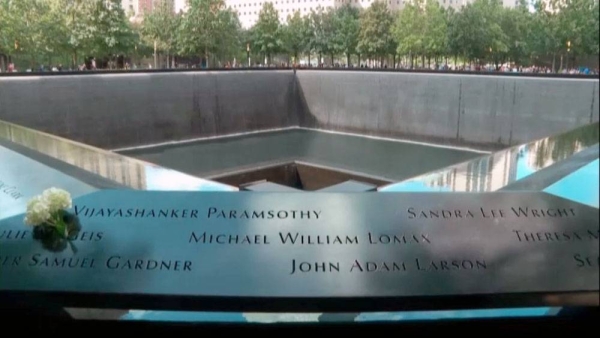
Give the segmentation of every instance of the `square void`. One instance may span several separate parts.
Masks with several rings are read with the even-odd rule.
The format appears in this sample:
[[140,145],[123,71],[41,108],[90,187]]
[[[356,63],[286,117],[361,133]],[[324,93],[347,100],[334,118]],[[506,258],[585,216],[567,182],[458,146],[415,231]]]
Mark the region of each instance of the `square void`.
[[200,177],[205,178],[240,187],[250,183],[263,181],[272,182],[304,190],[316,190],[348,180],[363,182],[379,186],[389,183],[399,181],[440,168],[469,160],[482,154],[477,152],[429,145],[303,129],[291,129],[280,131],[259,133],[214,139],[200,140],[192,142],[128,150],[121,153]]

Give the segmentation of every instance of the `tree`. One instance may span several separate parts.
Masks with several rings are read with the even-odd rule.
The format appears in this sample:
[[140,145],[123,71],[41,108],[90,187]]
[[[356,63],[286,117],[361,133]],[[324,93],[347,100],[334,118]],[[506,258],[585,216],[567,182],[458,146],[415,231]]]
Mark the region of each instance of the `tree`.
[[332,64],[333,62],[333,55],[335,52],[333,41],[334,30],[333,11],[324,9],[320,6],[315,10],[310,13],[310,22],[312,35],[310,42],[311,49],[315,51],[319,54],[319,63],[322,63],[322,55],[326,55],[331,54]]
[[443,55],[447,51],[448,39],[448,24],[446,20],[447,18],[443,8],[439,4],[437,1],[428,1],[425,7],[425,28],[423,42],[423,47],[429,63],[431,58],[432,57],[436,58]]
[[176,37],[175,33],[179,25],[179,15],[175,14],[173,10],[173,2],[168,0],[159,0],[154,2],[154,6],[153,11],[145,16],[141,28],[141,32],[144,38],[149,44],[154,46],[155,62],[155,67],[157,67],[156,60],[157,51],[167,52],[167,67],[169,67],[169,57],[168,55],[174,51],[176,47]]
[[338,53],[343,53],[346,57],[348,67],[350,64],[350,56],[357,53],[357,49],[360,30],[360,21],[359,23],[360,13],[358,9],[346,3],[344,6],[338,8],[334,13],[333,20],[334,25],[332,43],[333,41],[333,49]]
[[425,51],[425,47],[424,34],[426,22],[425,23],[424,0],[415,0],[414,2],[408,3],[400,13],[395,22],[392,29],[393,38],[397,43],[397,52],[401,55],[408,55],[410,60],[410,67],[413,68],[414,64],[413,60],[415,55],[424,55]]
[[9,10],[10,0],[0,0],[0,71],[5,70],[7,65],[9,56],[15,51],[15,35],[13,23],[11,21],[12,17],[10,15]]
[[282,38],[284,49],[294,57],[294,62],[298,63],[298,55],[308,49],[310,37],[307,33],[306,21],[302,17],[300,11],[295,11],[292,15],[288,15],[287,24],[282,27]]
[[525,1],[522,1],[519,6],[512,8],[504,8],[501,17],[501,27],[506,37],[507,49],[505,53],[500,53],[500,58],[502,63],[508,60],[520,64],[527,62],[527,59],[531,54],[529,43],[530,31],[532,23],[532,19],[529,10]]
[[558,69],[563,69],[563,57],[568,51],[568,46],[570,31],[574,29],[568,19],[568,15],[564,15],[569,3],[565,3],[561,0],[551,0],[549,1],[539,1],[535,3],[535,10],[533,21],[532,44],[534,53],[540,56],[552,56],[552,68],[553,72],[557,70],[556,63],[558,57],[560,57],[560,64]]
[[6,28],[1,30],[6,30],[8,38],[5,38],[4,48],[11,54],[25,55],[29,57],[31,68],[35,65],[37,60],[55,52],[51,37],[57,33],[57,29],[54,25],[51,14],[49,2],[40,0],[21,0],[17,1],[4,1],[2,14],[6,19]]
[[562,38],[560,42],[564,52],[565,46],[568,59],[573,59],[577,56],[593,55],[598,53],[598,36],[600,32],[598,30],[598,0],[564,0],[553,4],[561,9],[558,14],[559,18],[559,26],[562,30]]
[[235,57],[243,44],[242,43],[241,25],[238,18],[237,13],[231,10],[227,9],[219,12],[217,19],[221,29],[217,46],[213,54],[220,60],[231,59]]
[[365,54],[369,57],[378,57],[383,58],[388,53],[392,40],[391,28],[393,23],[393,18],[388,8],[386,3],[377,1],[361,14],[359,40],[357,48],[361,54]]
[[456,67],[458,60],[458,56],[464,56],[465,52],[461,43],[459,39],[460,39],[462,27],[460,25],[460,17],[456,13],[453,8],[449,7],[445,12],[446,16],[447,28],[447,54],[454,57],[454,62]]
[[77,66],[79,55],[84,54],[90,54],[94,47],[94,38],[98,30],[91,18],[93,14],[96,3],[94,1],[76,0],[55,0],[55,5],[53,8],[57,24],[63,28],[62,33],[60,36],[66,53],[70,54],[73,69]]
[[[236,21],[237,17],[229,10],[225,10],[225,4],[223,0],[189,0],[189,8],[187,12],[183,14],[177,33],[177,42],[178,50],[181,54],[193,56],[198,55],[202,56],[208,68],[209,62],[209,57],[223,51],[226,48],[232,48],[224,45],[231,43],[231,36],[238,33],[233,30],[236,30],[239,25],[231,22]],[[223,43],[220,39],[224,39]]]
[[254,43],[267,58],[267,63],[270,64],[271,60],[271,56],[281,50],[282,44],[280,33],[281,33],[279,26],[280,24],[278,14],[271,2],[265,2],[259,14],[259,17],[257,22],[253,28],[254,38]]
[[308,65],[311,66],[311,55],[315,49],[314,44],[314,40],[315,34],[311,15],[303,16],[303,22],[304,36],[306,44],[304,52],[308,55]]
[[91,37],[92,43],[90,53],[97,55],[110,56],[118,54],[125,54],[131,51],[135,45],[135,37],[126,17],[124,10],[122,9],[120,0],[94,0],[90,24],[95,31]]
[[501,4],[496,0],[477,0],[473,3],[469,3],[460,11],[456,15],[456,21],[454,21],[452,30],[460,27],[458,31],[452,31],[452,37],[458,40],[452,42],[460,45],[465,57],[472,61],[476,60],[480,63],[487,59],[490,59],[498,62],[500,56],[508,51],[507,38],[501,27],[501,17],[503,9]]

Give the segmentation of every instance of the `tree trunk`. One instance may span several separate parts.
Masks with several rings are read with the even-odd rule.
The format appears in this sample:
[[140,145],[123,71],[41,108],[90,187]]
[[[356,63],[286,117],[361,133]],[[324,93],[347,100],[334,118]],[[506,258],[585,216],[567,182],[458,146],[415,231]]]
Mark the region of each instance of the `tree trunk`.
[[204,57],[206,61],[205,68],[208,69],[209,67],[209,58],[208,51],[206,48],[204,52]]
[[77,51],[73,51],[72,56],[72,68],[75,69],[73,70],[78,69],[77,58]]
[[334,55],[332,52],[331,57],[331,65],[333,68],[334,64]]
[[308,52],[308,67],[312,66],[311,65],[311,54],[312,53]]
[[431,56],[426,57],[428,58],[428,68],[431,69]]
[[346,63],[347,68],[350,68],[350,62],[351,54],[349,53],[346,54],[347,60],[347,65]]
[[560,72],[563,68],[563,56],[561,53],[560,58],[560,63],[559,70]]
[[358,67],[362,66],[361,65],[361,56],[362,55],[358,54]]
[[556,71],[556,53],[553,53],[552,60],[552,72],[555,73]]
[[157,67],[157,42],[158,41],[154,40],[154,69],[158,68]]
[[422,63],[421,62],[421,67],[424,68],[425,60],[425,56],[423,55],[421,55],[421,59]]
[[394,52],[393,57],[393,67],[395,70],[396,66],[396,55]]
[[170,56],[168,52],[167,51],[166,58],[166,67],[167,69],[170,68]]

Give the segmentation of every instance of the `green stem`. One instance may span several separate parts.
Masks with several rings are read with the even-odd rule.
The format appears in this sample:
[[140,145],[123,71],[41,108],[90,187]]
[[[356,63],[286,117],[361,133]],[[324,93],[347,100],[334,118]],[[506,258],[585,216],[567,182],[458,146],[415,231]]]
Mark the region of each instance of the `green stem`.
[[66,238],[68,237],[68,230],[67,226],[63,220],[62,215],[60,211],[54,213],[48,223],[54,226],[56,230],[59,234],[60,235]]

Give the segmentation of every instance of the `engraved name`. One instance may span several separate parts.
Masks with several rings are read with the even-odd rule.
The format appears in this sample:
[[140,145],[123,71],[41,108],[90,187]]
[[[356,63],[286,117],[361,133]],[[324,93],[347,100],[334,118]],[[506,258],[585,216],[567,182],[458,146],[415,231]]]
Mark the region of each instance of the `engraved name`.
[[126,270],[171,271],[177,272],[180,271],[192,271],[192,262],[187,260],[184,261],[180,260],[164,260],[142,259],[129,259],[116,255],[107,259],[105,263],[105,267],[111,270]]
[[368,240],[369,244],[431,244],[431,240],[427,234],[409,234],[411,235],[403,234],[398,235],[380,234],[376,234],[369,232],[368,235]]
[[[33,237],[33,232],[28,230],[18,230],[6,229],[4,230],[0,230],[0,240],[19,240],[28,239]],[[69,237],[71,241],[79,241],[96,242],[101,241],[104,237],[104,232],[81,231]]]
[[85,206],[79,206],[75,205],[74,210],[76,216],[83,216],[91,218],[94,217],[117,218],[170,218],[174,219],[179,218],[185,219],[192,218],[198,218],[199,210],[195,209],[169,209],[171,208],[159,209],[133,208],[98,208]]
[[197,219],[204,216],[209,219],[264,219],[269,220],[273,219],[282,220],[288,219],[317,220],[321,217],[321,210],[239,210],[219,209],[215,207],[210,207],[204,212],[198,209],[185,209],[163,208],[158,209],[140,208],[112,208],[81,206],[75,205],[74,209],[75,215],[92,218],[92,217],[115,218],[159,218],[182,219]]
[[7,195],[11,198],[15,200],[18,200],[25,196],[14,186],[9,185],[2,181],[0,181],[0,192]]
[[343,268],[341,262],[337,261],[333,262],[329,261],[300,261],[292,258],[289,275],[308,273],[338,273],[344,270],[354,273],[387,272],[403,272],[408,271],[431,272],[468,271],[477,270],[484,270],[488,269],[488,265],[485,260],[479,259],[460,259],[438,260],[415,258],[414,260],[404,261],[369,261],[357,259]]
[[111,256],[103,261],[99,258],[85,257],[59,257],[52,255],[45,255],[40,253],[36,253],[25,259],[21,256],[0,256],[0,267],[7,267],[24,266],[38,268],[82,269],[92,269],[103,268],[116,271],[128,270],[145,271],[164,271],[181,272],[192,271],[192,261],[186,260],[170,260],[148,259],[131,259],[116,255]]
[[520,217],[548,218],[560,218],[575,217],[576,215],[574,208],[542,208],[516,207],[512,207],[511,210],[515,216]]
[[22,266],[38,268],[69,269],[93,269],[104,268],[110,270],[120,271],[125,270],[148,271],[171,271],[175,272],[184,271],[192,271],[192,262],[187,260],[170,260],[148,259],[130,259],[115,255],[103,261],[97,258],[87,257],[60,257],[45,255],[40,253],[36,253],[27,259],[23,259],[23,256],[0,256],[0,267],[13,267]]
[[510,215],[519,218],[559,218],[576,217],[575,209],[571,208],[541,208],[519,207],[512,207],[508,210],[504,209],[493,209],[480,207],[476,209],[464,209],[460,210],[456,209],[419,209],[414,207],[410,207],[406,210],[408,219],[454,219],[477,218],[491,218],[495,219],[502,218],[506,218]]
[[593,257],[580,254],[574,254],[573,258],[577,267],[580,268],[585,268],[596,267],[600,266],[600,257]]
[[214,234],[205,232],[201,233],[192,232],[189,238],[188,243],[215,244],[240,244],[244,245],[253,244],[270,244],[269,240],[267,235],[261,234],[246,234],[242,235],[238,234]]
[[600,230],[574,231],[552,232],[530,232],[519,230],[512,230],[516,238],[520,242],[527,242],[531,243],[536,242],[562,242],[577,241],[594,240],[598,241],[600,237]]
[[208,209],[207,218],[224,219],[302,219],[319,219],[321,215],[321,210],[237,210],[221,209],[214,207]]

